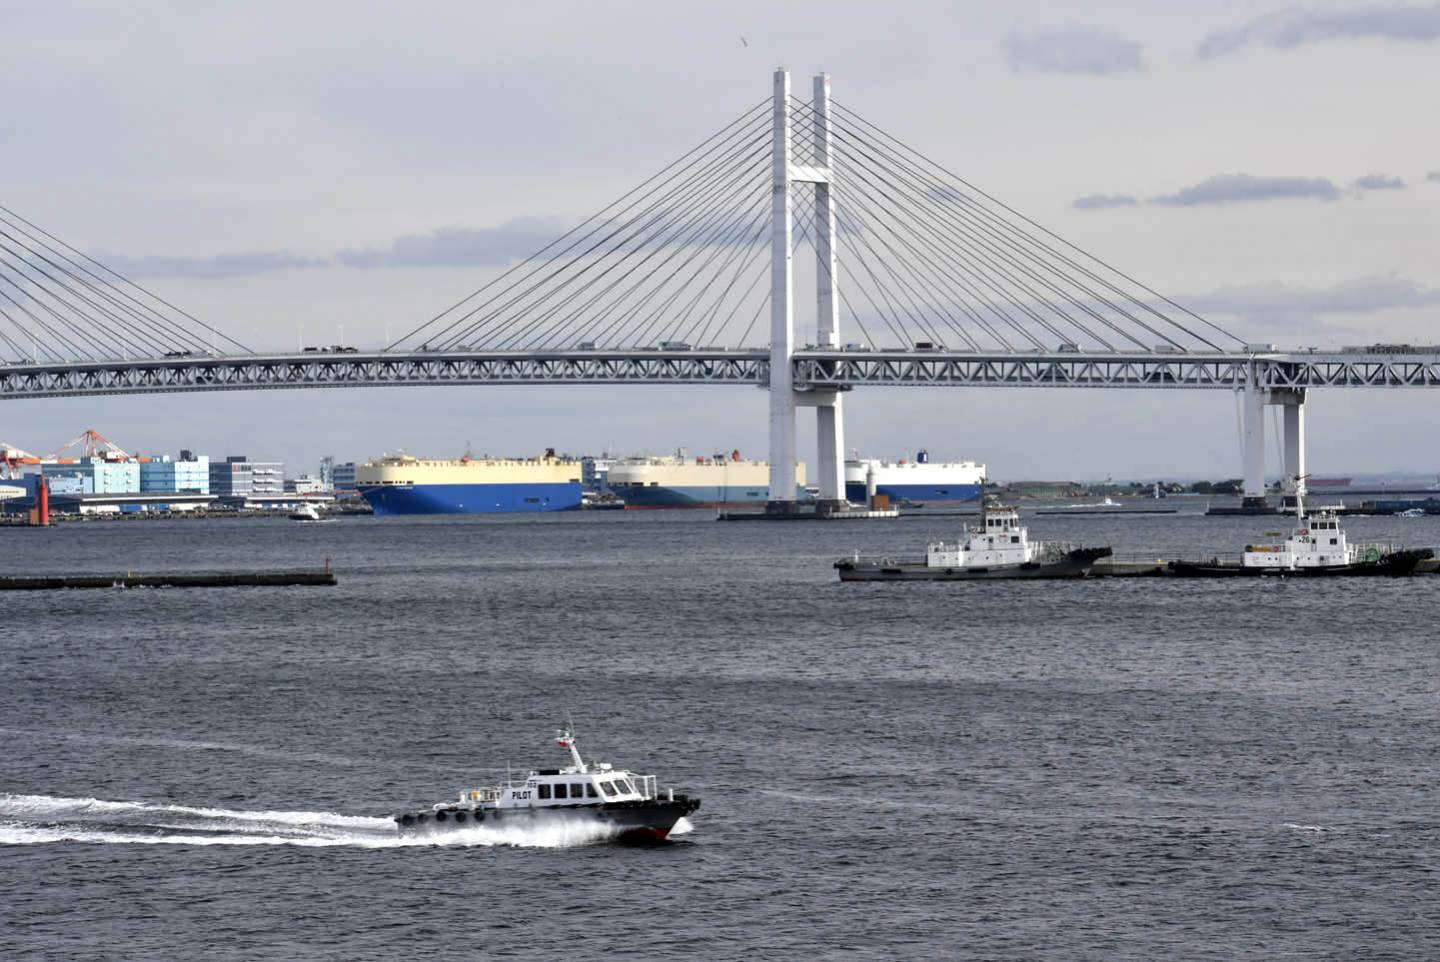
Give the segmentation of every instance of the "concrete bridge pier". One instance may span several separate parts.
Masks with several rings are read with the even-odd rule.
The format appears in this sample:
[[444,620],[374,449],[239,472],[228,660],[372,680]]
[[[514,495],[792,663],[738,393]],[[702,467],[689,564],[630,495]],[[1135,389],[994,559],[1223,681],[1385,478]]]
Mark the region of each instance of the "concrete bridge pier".
[[1282,510],[1293,513],[1302,502],[1305,492],[1306,463],[1305,416],[1306,388],[1267,390],[1259,389],[1253,365],[1243,393],[1243,493],[1242,510],[1263,513],[1271,510],[1266,494],[1265,479],[1265,411],[1268,406],[1280,406],[1284,412],[1283,425]]

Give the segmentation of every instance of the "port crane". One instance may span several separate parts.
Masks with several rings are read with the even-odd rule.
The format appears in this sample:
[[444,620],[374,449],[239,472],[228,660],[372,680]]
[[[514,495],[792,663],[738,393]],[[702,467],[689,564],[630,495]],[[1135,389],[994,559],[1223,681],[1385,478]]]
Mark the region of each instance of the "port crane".
[[80,445],[84,456],[92,459],[98,457],[108,461],[117,461],[134,460],[134,456],[130,454],[92,428],[86,430],[47,456],[47,461],[61,461],[64,453]]

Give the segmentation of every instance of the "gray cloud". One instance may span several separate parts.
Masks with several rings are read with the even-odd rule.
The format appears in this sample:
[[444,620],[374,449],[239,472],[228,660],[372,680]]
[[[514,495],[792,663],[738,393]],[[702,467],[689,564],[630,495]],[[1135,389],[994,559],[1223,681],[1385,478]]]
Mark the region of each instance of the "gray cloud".
[[305,270],[328,266],[326,259],[281,252],[262,252],[197,256],[151,255],[134,256],[104,252],[97,252],[92,255],[94,259],[121,274],[131,277],[160,277],[210,279],[241,277],[282,271]]
[[524,258],[536,252],[564,233],[566,226],[556,219],[527,217],[512,220],[495,227],[475,229],[459,228],[442,228],[426,234],[401,236],[385,248],[342,251],[335,257],[341,264],[364,269],[406,267],[500,265]]
[[1272,332],[1291,334],[1300,331],[1310,335],[1342,335],[1357,338],[1361,342],[1379,339],[1366,316],[1380,311],[1440,305],[1440,289],[1425,288],[1412,279],[1398,276],[1361,278],[1322,288],[1299,288],[1277,283],[1224,287],[1207,294],[1188,296],[1182,302],[1206,315],[1235,317],[1244,323],[1236,326],[1250,335]]
[[1301,198],[1335,200],[1340,196],[1339,190],[1330,180],[1323,178],[1257,176],[1245,174],[1215,175],[1195,185],[1184,188],[1174,193],[1153,198],[1152,203],[1176,206],[1210,205],[1278,199]]
[[1069,26],[1025,34],[1011,33],[1005,41],[1006,56],[1011,70],[1017,73],[1025,72],[1102,75],[1142,70],[1139,44],[1118,35],[1090,27]]
[[1076,209],[1085,210],[1104,209],[1135,206],[1139,203],[1136,197],[1129,195],[1113,195],[1095,194],[1082,197],[1075,200],[1072,205]]
[[1423,42],[1440,39],[1440,3],[1426,6],[1369,6],[1346,10],[1310,11],[1287,11],[1260,17],[1240,27],[1211,33],[1204,37],[1197,51],[1198,56],[1206,59],[1228,54],[1253,44],[1261,44],[1280,49],[1290,49],[1325,40],[1370,38],[1397,41]]
[[1401,178],[1380,174],[1372,174],[1358,178],[1353,185],[1357,188],[1364,190],[1381,190],[1402,189],[1405,185]]
[[1433,171],[1429,173],[1428,172],[1426,180],[1434,182],[1440,182],[1440,171]]

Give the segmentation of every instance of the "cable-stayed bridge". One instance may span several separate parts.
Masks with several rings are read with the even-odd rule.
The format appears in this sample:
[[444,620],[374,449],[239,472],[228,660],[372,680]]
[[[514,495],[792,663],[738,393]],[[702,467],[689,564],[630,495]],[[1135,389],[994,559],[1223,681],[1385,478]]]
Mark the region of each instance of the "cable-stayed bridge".
[[[770,390],[772,491],[793,491],[796,408],[816,407],[822,498],[843,494],[843,397],[862,386],[1107,387],[1238,390],[1245,392],[1246,494],[1263,494],[1264,406],[1281,405],[1286,412],[1286,475],[1304,478],[1304,393],[1311,387],[1440,387],[1440,351],[1395,347],[1337,353],[1285,352],[1243,340],[1051,232],[830,97],[829,78],[817,77],[808,98],[792,96],[788,72],[776,72],[772,95],[534,254],[381,349],[360,351],[340,345],[283,353],[255,352],[6,208],[0,206],[0,399],[290,388],[487,384],[746,384]],[[796,286],[813,287],[814,297],[795,298]]]

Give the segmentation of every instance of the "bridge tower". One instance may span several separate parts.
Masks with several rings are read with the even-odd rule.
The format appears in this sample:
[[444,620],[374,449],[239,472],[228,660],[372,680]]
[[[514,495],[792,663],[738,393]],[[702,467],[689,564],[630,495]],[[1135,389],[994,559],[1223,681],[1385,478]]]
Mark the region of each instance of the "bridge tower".
[[831,138],[830,80],[825,73],[813,79],[813,156],[798,163],[792,151],[790,80],[788,69],[777,68],[774,78],[772,155],[771,330],[769,397],[769,513],[786,514],[796,511],[796,408],[813,407],[816,412],[818,471],[815,481],[819,488],[821,512],[838,509],[845,504],[843,415],[842,394],[839,390],[794,390],[791,358],[794,350],[793,206],[796,183],[814,186],[817,320],[816,345],[822,349],[839,347],[834,171]]

